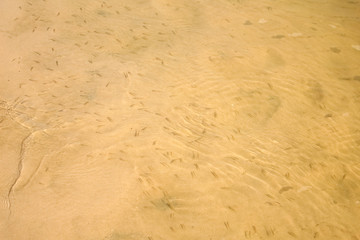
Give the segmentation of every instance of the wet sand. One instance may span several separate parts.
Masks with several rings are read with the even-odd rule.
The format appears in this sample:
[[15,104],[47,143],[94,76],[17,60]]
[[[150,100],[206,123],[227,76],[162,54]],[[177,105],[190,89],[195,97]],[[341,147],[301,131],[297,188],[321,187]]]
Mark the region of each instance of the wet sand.
[[158,240],[319,239],[360,239],[360,1],[304,1],[282,0],[278,1],[222,0],[217,1],[163,0],[140,1],[54,0],[1,0],[0,8],[0,240]]

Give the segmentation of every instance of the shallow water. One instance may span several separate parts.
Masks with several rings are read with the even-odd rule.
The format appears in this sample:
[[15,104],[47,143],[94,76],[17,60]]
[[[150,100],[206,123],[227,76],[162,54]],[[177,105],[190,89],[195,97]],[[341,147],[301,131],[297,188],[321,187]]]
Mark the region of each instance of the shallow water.
[[0,239],[19,240],[85,239],[90,240],[173,240],[297,239],[360,239],[360,12],[360,1],[320,0],[297,1],[291,0],[268,1],[230,0],[207,1],[127,0],[119,1],[71,0],[1,0],[0,8]]

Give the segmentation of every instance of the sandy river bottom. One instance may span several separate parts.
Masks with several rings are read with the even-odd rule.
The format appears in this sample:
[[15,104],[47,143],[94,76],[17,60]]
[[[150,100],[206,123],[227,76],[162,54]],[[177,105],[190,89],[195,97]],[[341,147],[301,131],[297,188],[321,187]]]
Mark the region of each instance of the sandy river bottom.
[[360,1],[356,0],[278,0],[221,0],[215,1],[117,0],[0,0],[0,240],[228,240],[251,239],[360,239]]

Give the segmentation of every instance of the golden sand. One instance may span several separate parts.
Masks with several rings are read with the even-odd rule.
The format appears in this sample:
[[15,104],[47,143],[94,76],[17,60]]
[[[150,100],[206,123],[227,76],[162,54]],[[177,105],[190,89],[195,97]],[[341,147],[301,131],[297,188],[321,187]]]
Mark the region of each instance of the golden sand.
[[331,239],[360,240],[360,0],[280,0],[276,1],[264,0],[198,0],[0,0],[0,240],[229,240],[252,239]]

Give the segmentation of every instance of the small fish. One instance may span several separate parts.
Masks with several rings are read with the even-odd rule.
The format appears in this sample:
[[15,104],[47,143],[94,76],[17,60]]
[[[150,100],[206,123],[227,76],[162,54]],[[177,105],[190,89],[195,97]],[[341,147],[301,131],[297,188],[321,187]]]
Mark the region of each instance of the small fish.
[[286,187],[282,187],[279,191],[280,194],[282,194],[282,193],[290,190],[294,188],[290,186],[284,186]]

